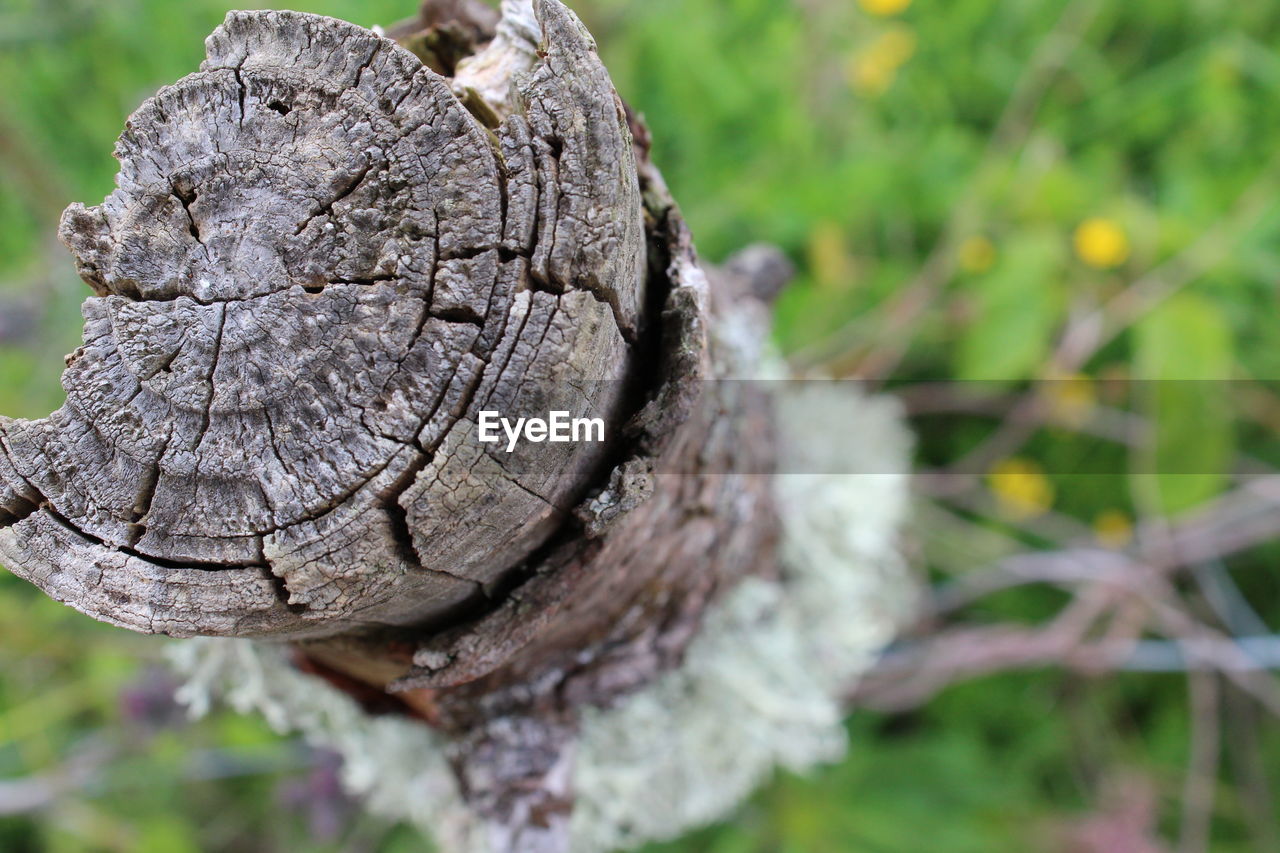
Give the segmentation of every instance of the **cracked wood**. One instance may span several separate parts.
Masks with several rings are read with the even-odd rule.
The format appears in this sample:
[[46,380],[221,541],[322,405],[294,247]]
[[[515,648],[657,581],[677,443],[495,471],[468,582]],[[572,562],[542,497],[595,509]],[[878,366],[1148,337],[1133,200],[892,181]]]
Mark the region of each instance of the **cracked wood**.
[[43,421],[0,420],[0,559],[53,596],[105,621],[148,632],[300,638],[438,621],[475,605],[563,525],[612,452],[605,444],[538,445],[507,454],[475,440],[478,410],[564,410],[618,424],[646,305],[645,239],[638,179],[624,112],[584,30],[560,4],[542,4],[543,47],[527,73],[509,84],[520,109],[488,127],[463,105],[445,79],[391,40],[338,20],[287,12],[233,12],[209,39],[200,71],[161,91],[131,116],[117,146],[118,188],[99,207],[70,206],[59,231],[95,295],[84,303],[84,345],[67,361],[65,406]]

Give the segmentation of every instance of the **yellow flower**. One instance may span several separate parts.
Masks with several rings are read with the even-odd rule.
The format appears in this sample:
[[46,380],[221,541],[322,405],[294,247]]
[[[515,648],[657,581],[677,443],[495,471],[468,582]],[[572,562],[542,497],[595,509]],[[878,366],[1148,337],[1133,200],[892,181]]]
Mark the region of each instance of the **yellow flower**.
[[1042,395],[1048,407],[1050,417],[1056,422],[1077,429],[1087,423],[1097,402],[1096,393],[1092,380],[1087,376],[1080,374],[1069,374],[1050,378],[1042,385]]
[[1119,266],[1128,259],[1130,250],[1128,238],[1121,226],[1113,220],[1102,218],[1091,218],[1080,224],[1075,232],[1074,241],[1076,253],[1087,264],[1099,269],[1107,269]]
[[959,262],[962,269],[967,273],[978,274],[988,271],[994,264],[996,256],[995,246],[989,239],[981,235],[977,235],[968,238],[961,245],[959,249]]
[[1131,521],[1125,513],[1114,509],[1103,512],[1096,517],[1093,524],[1094,533],[1099,543],[1107,548],[1118,549],[1125,547],[1133,540],[1133,526]]
[[810,268],[817,283],[824,287],[838,288],[848,286],[854,277],[854,262],[849,249],[844,231],[837,223],[826,221],[818,224],[810,235],[808,243],[808,256]]
[[885,92],[896,78],[898,70],[915,53],[916,37],[910,27],[895,25],[886,30],[869,45],[850,59],[846,68],[846,75],[851,86],[861,94],[875,96]]
[[905,10],[910,4],[912,0],[859,0],[860,7],[869,14],[880,16],[890,16],[898,14]]
[[995,496],[1000,514],[1013,520],[1025,520],[1042,515],[1051,508],[1054,498],[1054,488],[1038,464],[1031,460],[1012,458],[999,463],[991,469],[987,476],[988,487]]
[[896,68],[886,66],[867,55],[860,55],[851,60],[848,69],[848,76],[851,86],[860,94],[873,96],[881,94],[888,89],[896,77]]

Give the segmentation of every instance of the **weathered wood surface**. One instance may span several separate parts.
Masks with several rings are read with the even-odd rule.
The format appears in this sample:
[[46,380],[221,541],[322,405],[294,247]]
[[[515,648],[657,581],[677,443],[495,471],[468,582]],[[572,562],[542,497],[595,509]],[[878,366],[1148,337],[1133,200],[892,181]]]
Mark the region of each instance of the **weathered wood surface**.
[[[764,305],[786,274],[767,253],[707,278],[685,226],[648,154],[647,130],[624,109],[584,27],[558,0],[506,1],[501,22],[466,0],[428,3],[418,21],[391,31],[402,44],[336,20],[288,12],[233,12],[209,40],[201,71],[158,93],[130,119],[118,146],[119,188],[97,208],[69,207],[60,232],[96,295],[85,301],[85,345],[68,359],[66,406],[41,422],[0,420],[0,561],[59,599],[101,620],[145,632],[293,640],[307,665],[351,689],[396,693],[405,708],[455,736],[457,775],[470,802],[494,827],[495,849],[562,849],[571,793],[562,774],[580,708],[611,703],[678,662],[709,601],[742,576],[772,572],[776,521],[767,481],[774,451],[768,408],[746,385],[707,381],[747,373],[766,326]],[[476,439],[479,410],[527,414],[563,410],[608,421],[606,443],[486,445]]]
[[558,408],[618,420],[621,383],[629,371],[645,290],[643,230],[636,175],[623,113],[584,36],[562,8],[552,7],[547,56],[519,90],[528,110],[490,132],[464,109],[445,81],[391,41],[344,22],[290,13],[234,13],[210,38],[201,71],[160,92],[133,116],[118,146],[119,188],[100,207],[68,209],[60,232],[97,295],[85,303],[85,345],[68,361],[66,406],[45,421],[3,423],[0,554],[16,570],[95,617],[149,632],[292,636],[339,633],[366,625],[420,623],[480,596],[559,527],[603,461],[600,445],[530,445],[510,455],[474,440],[475,414],[481,408],[515,411]]

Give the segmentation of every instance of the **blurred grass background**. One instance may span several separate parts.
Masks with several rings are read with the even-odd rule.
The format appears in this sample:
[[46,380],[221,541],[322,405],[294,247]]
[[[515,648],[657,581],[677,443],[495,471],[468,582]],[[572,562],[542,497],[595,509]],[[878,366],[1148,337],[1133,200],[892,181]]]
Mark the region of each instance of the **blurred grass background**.
[[[1064,375],[1054,344],[1073,319],[1098,311],[1115,332],[1070,368],[1067,405],[1091,405],[1100,381],[1127,377],[1258,381],[1280,377],[1279,269],[1280,5],[1223,0],[857,0],[575,0],[623,94],[651,122],[657,160],[689,217],[703,253],[713,261],[754,240],[778,243],[799,263],[800,278],[779,304],[779,343],[800,363],[838,373],[902,380],[979,379],[1009,386]],[[1192,719],[1181,674],[1108,676],[1033,670],[953,686],[920,708],[855,714],[849,760],[809,779],[779,778],[733,821],[656,850],[724,853],[857,851],[1150,850],[1179,835]],[[190,724],[173,708],[159,641],[95,625],[0,571],[0,851],[409,851],[423,848],[414,832],[363,817],[337,790],[332,759],[270,733],[261,721],[224,713]],[[222,0],[0,0],[0,357],[0,414],[36,418],[59,406],[61,357],[79,345],[78,304],[87,293],[53,236],[59,211],[72,200],[95,203],[112,189],[111,147],[127,115],[158,87],[196,69],[205,37],[232,7]],[[973,530],[1010,533],[1035,546],[1033,520],[1068,521],[1103,547],[1126,548],[1136,520],[1193,509],[1226,488],[1235,459],[1276,459],[1280,399],[1259,383],[1252,393],[1185,422],[1186,390],[1153,396],[1147,411],[1171,428],[1139,453],[1202,459],[1195,472],[1146,488],[1125,475],[1122,449],[1113,476],[1070,477],[1060,458],[1066,433],[1046,432],[992,463],[968,527],[924,520],[916,532],[922,570],[937,580],[990,559]],[[1212,780],[1212,850],[1280,850],[1269,771],[1280,770],[1280,737],[1252,704],[1229,692],[1223,697],[1225,761]],[[1274,546],[1233,557],[1224,569],[1266,620],[1280,617]],[[921,422],[921,464],[943,466],[982,444],[991,423]],[[390,24],[413,13],[407,0],[298,0],[293,7],[366,24]],[[1035,624],[1062,602],[1061,592],[1028,588],[985,601],[975,615]],[[1161,298],[1134,311],[1125,301],[1135,282],[1153,285]],[[1117,847],[1094,841],[1133,823]]]

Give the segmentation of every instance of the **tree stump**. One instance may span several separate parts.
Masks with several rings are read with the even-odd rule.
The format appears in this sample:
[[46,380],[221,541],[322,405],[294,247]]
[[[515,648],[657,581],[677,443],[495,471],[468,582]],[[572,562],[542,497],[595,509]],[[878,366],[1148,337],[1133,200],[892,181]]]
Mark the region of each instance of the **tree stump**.
[[[620,102],[588,32],[558,0],[505,2],[501,20],[476,3],[429,2],[417,21],[391,31],[398,41],[334,19],[289,12],[232,12],[210,37],[201,70],[153,96],[129,120],[117,146],[118,187],[99,207],[70,206],[59,231],[94,293],[84,304],[84,345],[67,359],[65,406],[43,421],[0,421],[0,560],[55,598],[115,626],[178,637],[238,637],[291,643],[298,668],[321,676],[368,709],[392,710],[450,739],[453,773],[492,850],[568,850],[574,792],[568,767],[584,709],[609,708],[677,666],[711,605],[746,578],[777,581],[779,520],[772,481],[778,449],[769,401],[758,386],[725,380],[758,375],[770,301],[788,275],[774,253],[748,253],[723,271],[700,267],[685,225],[648,155],[647,130]],[[481,442],[483,411],[514,418],[558,411],[604,423],[604,441],[497,443]]]

